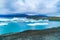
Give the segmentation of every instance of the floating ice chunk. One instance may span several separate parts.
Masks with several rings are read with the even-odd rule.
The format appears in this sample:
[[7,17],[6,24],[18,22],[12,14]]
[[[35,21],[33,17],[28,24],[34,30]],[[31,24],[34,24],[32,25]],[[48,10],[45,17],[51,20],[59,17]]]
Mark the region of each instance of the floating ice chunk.
[[41,20],[43,19],[37,20],[33,19],[23,18],[13,18],[9,21],[16,22],[43,22],[41,21],[46,22],[44,21],[48,22],[48,20]]
[[0,18],[0,21],[10,21],[10,19],[2,18]]
[[18,18],[15,18],[11,19],[11,21],[16,21],[20,19]]
[[30,23],[32,24],[28,24],[26,25],[33,26],[44,25],[48,25],[48,23]]
[[16,22],[22,22],[28,20],[25,18],[14,18],[12,19],[11,20],[11,21]]
[[9,24],[7,23],[2,22],[1,24],[0,22],[0,26],[4,26]]

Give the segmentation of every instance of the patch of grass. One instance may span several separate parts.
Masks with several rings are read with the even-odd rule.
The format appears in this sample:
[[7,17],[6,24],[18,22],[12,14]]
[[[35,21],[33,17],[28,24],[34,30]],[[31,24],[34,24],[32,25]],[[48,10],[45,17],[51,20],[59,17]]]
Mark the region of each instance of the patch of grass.
[[60,17],[48,17],[48,20],[53,21],[60,21]]

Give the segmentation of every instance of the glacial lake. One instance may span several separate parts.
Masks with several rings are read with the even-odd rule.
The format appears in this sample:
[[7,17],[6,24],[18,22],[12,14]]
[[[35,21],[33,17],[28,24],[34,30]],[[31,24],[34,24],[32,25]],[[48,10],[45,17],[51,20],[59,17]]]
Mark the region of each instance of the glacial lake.
[[[60,21],[48,21],[48,23],[47,21],[48,25],[42,25],[30,26],[26,24],[29,24],[31,22],[9,22],[8,25],[3,25],[5,26],[0,25],[0,35],[4,34],[8,34],[13,33],[22,32],[28,30],[44,30],[45,29],[58,27],[60,26]],[[34,23],[34,22],[33,21],[33,23]]]

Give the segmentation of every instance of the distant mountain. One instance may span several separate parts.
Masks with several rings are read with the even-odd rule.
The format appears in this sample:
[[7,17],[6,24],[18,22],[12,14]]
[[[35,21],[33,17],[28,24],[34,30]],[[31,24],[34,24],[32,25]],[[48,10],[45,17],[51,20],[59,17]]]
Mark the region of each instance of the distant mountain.
[[0,17],[28,17],[33,16],[44,17],[48,17],[46,15],[40,14],[24,14],[20,13],[22,14],[18,13],[20,14],[10,14],[0,15]]

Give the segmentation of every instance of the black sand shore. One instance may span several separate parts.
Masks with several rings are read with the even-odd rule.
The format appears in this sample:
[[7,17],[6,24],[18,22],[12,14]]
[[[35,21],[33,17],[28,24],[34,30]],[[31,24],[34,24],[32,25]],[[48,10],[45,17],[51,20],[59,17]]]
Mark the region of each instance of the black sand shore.
[[52,29],[40,30],[30,30],[19,33],[12,34],[8,35],[0,35],[0,40],[60,40],[60,28],[52,28]]

